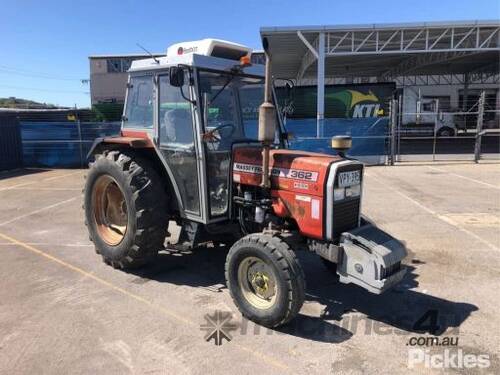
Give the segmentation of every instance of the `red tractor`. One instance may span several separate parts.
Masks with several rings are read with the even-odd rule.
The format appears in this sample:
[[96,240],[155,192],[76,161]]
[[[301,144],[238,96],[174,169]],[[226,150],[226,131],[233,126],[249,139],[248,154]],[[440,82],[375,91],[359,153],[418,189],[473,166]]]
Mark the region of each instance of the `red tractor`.
[[295,250],[308,249],[318,254],[339,276],[342,283],[354,283],[374,293],[380,293],[399,282],[406,272],[400,263],[407,253],[401,243],[360,218],[364,164],[344,156],[343,152],[350,147],[350,137],[336,137],[331,143],[342,152],[336,156],[287,149],[287,137],[273,103],[274,94],[271,83],[269,57],[265,66],[251,65],[248,56],[251,51],[244,46],[219,40],[207,40],[173,45],[164,57],[134,61],[130,70],[120,136],[97,139],[89,155],[93,158],[86,180],[84,201],[86,224],[97,252],[107,264],[120,269],[139,267],[153,261],[159,250],[163,250],[170,220],[182,227],[176,247],[190,249],[207,242],[224,243],[230,246],[225,267],[227,286],[236,305],[245,317],[267,327],[275,327],[289,322],[299,311],[305,298],[305,275],[295,255]]

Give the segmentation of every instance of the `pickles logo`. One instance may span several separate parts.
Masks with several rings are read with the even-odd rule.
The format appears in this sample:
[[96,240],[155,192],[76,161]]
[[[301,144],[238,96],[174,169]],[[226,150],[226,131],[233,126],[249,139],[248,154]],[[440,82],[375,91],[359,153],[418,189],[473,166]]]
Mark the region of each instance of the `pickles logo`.
[[345,116],[348,118],[361,118],[376,117],[379,115],[383,114],[383,109],[381,109],[381,104],[379,98],[370,90],[367,94],[354,90],[345,90],[327,95],[327,97],[341,101],[345,107]]

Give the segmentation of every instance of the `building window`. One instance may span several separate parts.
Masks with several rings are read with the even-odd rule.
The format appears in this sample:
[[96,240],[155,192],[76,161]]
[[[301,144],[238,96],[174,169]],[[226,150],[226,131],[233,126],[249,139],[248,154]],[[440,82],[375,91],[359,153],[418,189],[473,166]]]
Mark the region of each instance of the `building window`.
[[119,73],[123,72],[122,67],[122,59],[116,58],[112,58],[107,60],[107,69],[108,73]]

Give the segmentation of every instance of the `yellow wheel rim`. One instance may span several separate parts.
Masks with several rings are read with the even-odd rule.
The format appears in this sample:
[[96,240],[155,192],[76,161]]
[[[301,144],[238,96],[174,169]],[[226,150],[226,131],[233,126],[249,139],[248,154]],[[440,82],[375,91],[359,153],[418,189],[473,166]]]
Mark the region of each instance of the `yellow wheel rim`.
[[98,233],[101,239],[109,245],[114,246],[118,245],[123,239],[127,231],[128,213],[128,209],[124,195],[117,183],[115,179],[108,175],[102,175],[96,181],[93,187],[92,204],[95,222]]
[[248,302],[253,306],[259,309],[269,309],[275,304],[278,292],[275,274],[273,268],[257,257],[246,257],[240,264],[238,268],[238,282],[243,295]]

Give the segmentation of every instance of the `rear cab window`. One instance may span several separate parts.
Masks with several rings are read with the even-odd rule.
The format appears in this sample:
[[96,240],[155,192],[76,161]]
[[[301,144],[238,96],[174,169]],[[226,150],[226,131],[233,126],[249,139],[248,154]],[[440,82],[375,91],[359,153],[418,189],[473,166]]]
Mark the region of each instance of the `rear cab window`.
[[153,123],[154,95],[153,89],[154,87],[152,75],[145,75],[143,76],[133,76],[129,79],[126,107],[123,122],[123,127],[137,129],[153,129]]

